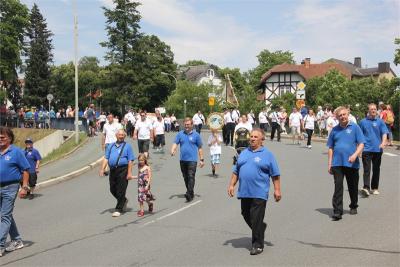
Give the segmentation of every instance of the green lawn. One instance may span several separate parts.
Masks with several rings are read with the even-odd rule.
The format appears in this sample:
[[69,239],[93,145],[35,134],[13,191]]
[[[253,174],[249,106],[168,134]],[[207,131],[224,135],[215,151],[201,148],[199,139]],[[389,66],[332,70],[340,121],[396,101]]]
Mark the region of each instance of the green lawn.
[[28,138],[30,138],[35,142],[55,132],[57,130],[51,129],[40,129],[20,128],[12,128],[13,132],[15,136],[15,139],[14,144],[22,148],[25,148],[25,144],[24,141]]

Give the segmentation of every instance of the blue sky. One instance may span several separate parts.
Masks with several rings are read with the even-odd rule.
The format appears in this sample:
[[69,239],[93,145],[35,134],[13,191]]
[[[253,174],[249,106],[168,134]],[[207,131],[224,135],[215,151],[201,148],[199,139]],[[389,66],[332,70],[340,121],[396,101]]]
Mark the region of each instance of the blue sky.
[[[243,72],[257,66],[257,56],[262,49],[274,50],[290,50],[298,63],[305,57],[310,57],[313,63],[319,63],[332,57],[352,62],[354,58],[360,56],[364,67],[375,67],[380,62],[390,62],[393,70],[400,75],[400,66],[394,67],[393,60],[395,47],[393,38],[400,37],[400,0],[354,0],[348,1],[322,0],[202,0],[142,0],[140,10],[142,15],[141,26],[142,32],[156,35],[171,47],[177,63],[182,64],[191,59],[200,59],[221,67],[240,68]],[[20,0],[30,8],[35,1],[48,24],[48,28],[53,32],[54,60],[56,65],[72,61],[74,56],[73,43],[73,9],[72,0]],[[103,64],[107,64],[103,58],[105,51],[98,43],[107,39],[105,31],[105,20],[101,6],[112,7],[112,0],[76,0],[79,28],[79,56],[97,56]]]

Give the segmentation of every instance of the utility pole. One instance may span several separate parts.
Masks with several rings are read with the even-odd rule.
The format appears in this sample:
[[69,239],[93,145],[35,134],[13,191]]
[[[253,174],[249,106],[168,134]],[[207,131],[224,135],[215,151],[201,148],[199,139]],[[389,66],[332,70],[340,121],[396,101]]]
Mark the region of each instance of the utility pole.
[[74,2],[74,44],[75,64],[75,123],[74,121],[75,127],[75,143],[78,144],[79,142],[79,127],[78,122],[79,120],[78,115],[79,111],[78,100],[78,47],[77,49],[78,43],[78,32],[77,19],[76,2]]

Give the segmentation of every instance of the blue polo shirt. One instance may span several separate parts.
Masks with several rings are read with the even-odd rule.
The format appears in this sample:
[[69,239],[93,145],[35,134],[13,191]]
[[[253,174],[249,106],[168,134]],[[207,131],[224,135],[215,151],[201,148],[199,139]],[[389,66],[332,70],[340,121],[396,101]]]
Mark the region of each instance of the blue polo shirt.
[[27,160],[30,165],[29,173],[36,173],[36,165],[37,161],[42,159],[40,154],[37,149],[33,148],[30,150],[26,149],[24,150],[25,156]]
[[263,147],[253,152],[250,147],[240,153],[237,163],[233,168],[233,173],[239,176],[239,185],[237,197],[239,198],[258,198],[268,200],[268,197],[270,185],[270,177],[280,176],[280,173],[278,165],[274,156],[267,148]]
[[364,151],[367,152],[382,152],[383,150],[379,147],[382,141],[382,136],[388,133],[388,130],[383,120],[379,118],[373,118],[367,117],[360,121],[359,125],[365,138],[365,144]]
[[133,150],[130,144],[125,142],[119,144],[115,143],[110,144],[106,149],[105,157],[108,161],[110,167],[117,167],[117,161],[123,145],[125,143],[120,159],[118,163],[118,166],[124,166],[128,165],[129,161],[133,161],[136,159],[134,155]]
[[19,148],[13,145],[10,145],[7,151],[3,154],[0,153],[0,183],[4,183],[9,184],[16,182],[16,183],[20,181],[22,177],[22,172],[29,170],[30,166],[25,156],[23,151]]
[[327,146],[333,149],[332,167],[345,166],[343,167],[359,168],[359,161],[358,156],[353,164],[348,161],[348,160],[351,155],[356,151],[358,144],[365,143],[365,139],[360,127],[356,124],[349,122],[346,127],[342,127],[338,125],[333,128],[330,134],[327,142]]
[[186,133],[183,129],[176,136],[174,143],[180,145],[180,160],[183,161],[188,161],[197,162],[198,158],[198,149],[202,147],[202,141],[200,136],[197,132],[192,130],[190,133]]

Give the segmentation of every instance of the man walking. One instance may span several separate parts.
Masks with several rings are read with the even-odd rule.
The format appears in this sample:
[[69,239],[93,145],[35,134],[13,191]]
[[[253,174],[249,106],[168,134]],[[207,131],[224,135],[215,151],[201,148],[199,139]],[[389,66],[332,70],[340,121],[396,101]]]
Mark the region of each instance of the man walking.
[[130,144],[125,142],[126,134],[124,130],[120,129],[117,133],[117,141],[109,145],[105,153],[105,155],[100,171],[99,175],[103,177],[107,165],[109,165],[110,171],[109,175],[110,191],[113,196],[117,199],[115,210],[112,214],[113,217],[119,217],[124,210],[125,212],[128,201],[126,197],[126,191],[128,184],[128,180],[132,179],[132,168],[134,163],[135,157],[132,148]]
[[[30,166],[21,149],[13,145],[14,139],[14,135],[11,129],[0,126],[0,206],[0,215],[1,219],[0,230],[0,257],[2,257],[6,251],[10,252],[24,247],[22,240],[13,217],[13,213],[15,200],[18,193],[21,198],[26,196],[29,189],[28,185],[29,179],[29,175],[28,171]],[[12,242],[5,248],[6,241],[9,234]],[[22,181],[22,189],[19,191],[21,179]]]
[[194,196],[195,177],[198,158],[200,158],[200,162],[199,165],[201,169],[204,165],[204,160],[202,146],[202,141],[199,134],[193,130],[193,122],[191,118],[185,118],[184,123],[184,130],[180,131],[176,136],[174,143],[171,148],[171,156],[175,155],[178,145],[180,145],[180,166],[187,190],[185,194],[186,201],[189,202],[193,200]]
[[343,107],[339,107],[335,110],[335,114],[339,121],[339,124],[333,128],[331,134],[329,135],[327,145],[329,149],[328,152],[328,172],[334,176],[334,182],[335,186],[334,193],[332,200],[333,208],[333,214],[332,218],[335,222],[342,218],[343,210],[343,180],[345,175],[351,200],[350,207],[350,214],[353,215],[357,214],[358,200],[359,163],[358,157],[361,153],[364,147],[365,139],[359,126],[349,121],[349,112],[347,108]]
[[151,120],[146,118],[146,114],[143,110],[140,113],[140,120],[137,121],[135,126],[134,135],[133,139],[137,139],[138,141],[138,145],[139,153],[143,153],[148,159],[149,154],[149,150],[150,142],[153,142],[154,133],[153,128],[153,124]]
[[250,251],[250,255],[256,255],[263,252],[264,244],[264,236],[267,224],[263,222],[265,214],[266,204],[268,197],[270,185],[270,178],[272,179],[274,187],[274,197],[277,202],[281,200],[280,181],[280,174],[278,165],[274,156],[269,150],[262,145],[265,138],[264,130],[257,128],[252,130],[250,138],[250,146],[241,153],[236,164],[233,169],[230,183],[228,187],[228,195],[233,198],[236,184],[239,180],[238,199],[241,199],[241,213],[245,221],[252,231],[252,247]]
[[233,146],[234,136],[234,129],[236,125],[234,120],[232,116],[232,111],[233,113],[232,107],[229,112],[228,110],[224,115],[224,122],[226,129],[226,134],[225,143],[228,147],[229,143],[232,147]]
[[[362,151],[363,173],[364,185],[360,192],[367,198],[370,194],[370,189],[372,194],[377,195],[379,194],[378,188],[379,184],[380,172],[381,159],[384,148],[386,144],[388,131],[384,121],[380,119],[377,115],[377,109],[376,105],[372,103],[368,105],[368,112],[367,117],[360,121],[359,125],[365,137],[365,145],[363,153]],[[371,164],[372,162],[372,181],[370,180]]]
[[280,142],[281,134],[280,120],[280,116],[279,107],[277,107],[276,110],[271,113],[270,116],[269,115],[271,121],[272,127],[270,138],[271,141],[273,141],[275,133],[276,131],[277,133],[277,141]]
[[193,123],[195,127],[196,132],[200,134],[201,132],[202,127],[205,122],[205,120],[204,116],[201,112],[200,109],[193,117]]
[[34,191],[37,181],[37,174],[39,171],[40,160],[42,159],[40,154],[38,150],[33,147],[33,143],[32,139],[28,138],[25,141],[26,148],[24,149],[25,156],[30,166],[29,171],[29,190],[27,193],[32,200],[34,197]]
[[109,145],[115,143],[117,140],[116,134],[118,130],[122,129],[122,125],[118,122],[114,120],[114,117],[112,113],[111,113],[107,115],[107,122],[104,124],[103,128],[102,145],[102,149],[106,151]]

